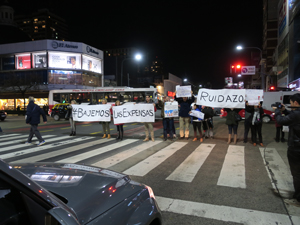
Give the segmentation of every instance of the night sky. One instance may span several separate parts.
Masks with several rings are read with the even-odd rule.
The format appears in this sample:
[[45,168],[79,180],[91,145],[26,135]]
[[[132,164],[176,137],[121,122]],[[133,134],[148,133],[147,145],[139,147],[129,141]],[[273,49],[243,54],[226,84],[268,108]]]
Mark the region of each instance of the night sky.
[[262,48],[262,0],[245,0],[215,1],[192,0],[178,1],[115,1],[87,0],[83,1],[45,0],[32,0],[22,1],[7,1],[13,6],[16,15],[33,12],[40,8],[46,8],[65,19],[69,27],[70,41],[82,42],[102,50],[111,48],[128,47],[136,47],[150,60],[156,57],[163,62],[165,71],[180,77],[189,79],[194,84],[210,82],[214,88],[222,88],[224,84],[224,78],[229,75],[230,64],[240,60],[246,54],[237,52],[235,48],[238,43],[244,46]]

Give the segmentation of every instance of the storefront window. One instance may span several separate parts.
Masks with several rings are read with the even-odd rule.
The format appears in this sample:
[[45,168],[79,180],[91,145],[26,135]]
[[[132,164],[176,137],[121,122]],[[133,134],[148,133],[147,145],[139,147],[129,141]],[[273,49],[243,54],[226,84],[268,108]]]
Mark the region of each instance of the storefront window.
[[48,79],[49,84],[65,84],[76,85],[82,85],[81,71],[70,71],[54,70],[50,70],[49,75],[49,81]]
[[[24,104],[24,99],[22,98],[18,98],[20,99],[0,99],[0,109],[3,110],[17,110],[18,105],[20,108],[20,110],[26,110],[26,108],[29,102],[28,98],[25,98],[25,107]],[[44,105],[48,105],[48,98],[35,98],[35,104],[40,105],[38,106],[43,107]]]

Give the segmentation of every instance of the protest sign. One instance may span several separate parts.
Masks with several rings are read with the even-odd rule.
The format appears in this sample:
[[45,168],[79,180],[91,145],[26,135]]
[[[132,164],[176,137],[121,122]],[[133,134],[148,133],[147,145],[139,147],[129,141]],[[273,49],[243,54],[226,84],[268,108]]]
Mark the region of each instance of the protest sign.
[[203,120],[204,118],[204,113],[201,112],[196,110],[191,110],[191,111],[190,115],[198,118]]
[[165,102],[164,111],[165,118],[178,117],[179,113],[178,106],[178,102],[174,101],[176,102]]
[[176,86],[176,96],[177,98],[182,97],[191,97],[191,86]]
[[258,105],[262,100],[263,102],[263,90],[251,89],[246,89],[246,93],[245,97],[248,102],[248,105]]
[[127,105],[115,106],[113,108],[113,116],[114,124],[124,123],[139,122],[155,122],[155,113],[153,104],[125,104]]
[[107,122],[111,120],[111,116],[110,109],[111,105],[72,105],[72,112],[73,120],[76,121],[86,122],[97,121],[103,121]]
[[198,93],[197,100],[197,105],[202,105],[211,107],[232,108],[245,108],[245,89],[221,89],[217,90],[211,89],[200,89]]

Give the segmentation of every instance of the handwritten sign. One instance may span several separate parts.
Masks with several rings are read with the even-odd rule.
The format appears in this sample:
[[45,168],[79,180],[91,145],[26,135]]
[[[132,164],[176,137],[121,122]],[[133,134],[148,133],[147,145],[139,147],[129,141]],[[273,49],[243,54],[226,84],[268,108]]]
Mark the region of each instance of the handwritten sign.
[[263,90],[251,89],[246,89],[246,100],[247,100],[249,105],[258,105],[262,100],[263,102]]
[[245,89],[221,89],[217,90],[211,89],[200,89],[198,93],[197,100],[197,105],[201,105],[213,107],[230,108],[245,108]]
[[113,109],[113,116],[114,124],[124,123],[139,122],[155,122],[155,113],[153,104],[126,104],[128,105],[114,106]]
[[76,121],[86,122],[97,121],[103,121],[107,122],[111,121],[110,105],[72,105],[72,112],[73,120]]
[[204,113],[201,112],[196,110],[191,110],[191,111],[190,115],[198,118],[202,120],[204,119]]
[[176,102],[165,102],[164,110],[164,114],[165,118],[177,117],[179,116],[178,103],[179,102],[174,101]]
[[176,86],[176,96],[177,98],[182,97],[191,97],[191,86]]

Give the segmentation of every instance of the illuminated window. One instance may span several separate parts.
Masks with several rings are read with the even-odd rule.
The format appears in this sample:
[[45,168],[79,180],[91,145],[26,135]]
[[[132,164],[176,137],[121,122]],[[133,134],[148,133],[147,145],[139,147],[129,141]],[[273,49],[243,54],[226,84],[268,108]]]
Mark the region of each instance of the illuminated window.
[[39,31],[38,30],[34,30],[35,33]]
[[39,20],[36,18],[33,20],[36,22]]
[[46,26],[47,25],[42,25],[42,28],[45,28]]
[[36,27],[35,25],[35,29],[38,29],[37,25]]
[[28,22],[24,21],[22,22],[25,24]]

